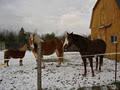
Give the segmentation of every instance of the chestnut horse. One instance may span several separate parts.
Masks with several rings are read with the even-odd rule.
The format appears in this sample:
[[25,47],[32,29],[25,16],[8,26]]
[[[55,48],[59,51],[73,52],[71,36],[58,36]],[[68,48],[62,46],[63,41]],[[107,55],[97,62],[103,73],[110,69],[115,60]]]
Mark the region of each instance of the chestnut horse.
[[22,60],[25,55],[25,53],[27,49],[27,45],[25,44],[22,48],[15,50],[8,50],[4,52],[4,64],[5,62],[8,67],[10,65],[8,64],[9,62],[10,57],[11,58],[16,58],[14,59],[20,58],[19,63],[20,67],[21,66],[23,65]]
[[[56,39],[48,41],[43,41],[41,38],[34,34],[30,34],[28,39],[30,47],[32,48],[32,51],[36,59],[38,57],[37,52],[37,46],[40,42],[41,44],[41,57],[42,59],[44,54],[45,55],[50,55],[54,53],[55,51],[58,59],[58,62],[57,67],[59,67],[60,66],[62,61],[63,61],[63,44],[61,40],[60,39]],[[45,64],[43,58],[42,60],[42,68],[45,68]]]
[[[84,56],[85,55],[91,55],[100,54],[104,54],[106,50],[106,43],[101,39],[96,39],[92,41],[93,40],[89,40],[89,39],[82,36],[71,33],[69,34],[68,32],[65,39],[64,45],[63,45],[65,49],[67,49],[73,44],[78,47],[78,49],[80,53],[80,54]],[[86,58],[87,58],[89,59],[92,73],[92,76],[96,76],[94,75],[93,64],[93,57],[95,56],[89,56],[87,57],[82,57],[82,58],[84,65],[84,72],[83,76],[86,76],[87,75],[86,62]],[[97,55],[99,56],[96,56],[96,71],[98,67],[98,57],[100,58],[99,65],[99,69],[101,72],[101,66],[103,62],[103,57],[105,56],[101,55]]]

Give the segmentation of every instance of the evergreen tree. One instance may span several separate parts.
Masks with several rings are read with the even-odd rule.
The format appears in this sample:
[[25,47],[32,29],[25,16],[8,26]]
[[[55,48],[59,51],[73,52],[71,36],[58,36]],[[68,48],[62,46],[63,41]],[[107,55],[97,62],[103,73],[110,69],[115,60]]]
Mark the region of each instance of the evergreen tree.
[[11,32],[7,31],[6,40],[5,39],[6,48],[11,49],[17,48],[15,46],[15,43],[17,40],[16,36],[14,32]]
[[1,32],[0,33],[0,42],[4,42],[5,40],[5,32],[3,31]]
[[58,37],[54,34],[56,33],[50,33],[52,34],[47,33],[47,34],[42,35],[42,39],[47,41],[50,40],[57,38]]
[[21,28],[20,33],[19,31],[18,38],[19,46],[24,46],[22,45],[27,44],[27,39],[24,28]]

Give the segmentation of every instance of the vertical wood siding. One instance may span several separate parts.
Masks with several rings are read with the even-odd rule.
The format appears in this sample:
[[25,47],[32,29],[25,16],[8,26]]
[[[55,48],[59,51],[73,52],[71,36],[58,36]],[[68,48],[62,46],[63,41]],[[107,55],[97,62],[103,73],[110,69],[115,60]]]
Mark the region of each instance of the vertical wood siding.
[[[117,35],[118,37],[118,47],[117,49],[119,53],[120,51],[120,10],[115,0],[99,0],[93,11],[92,19],[90,29],[91,27],[91,38],[92,40],[96,38],[100,38],[104,40],[106,42],[107,46],[106,54],[107,53],[111,53],[116,51],[116,47],[115,44],[111,43],[111,36],[113,35]],[[111,23],[112,24],[111,26],[106,28],[100,29],[98,29],[102,26],[105,26]],[[106,56],[106,57],[111,59],[115,59],[115,55],[111,55],[113,56]],[[118,55],[118,59],[120,62],[120,55]]]

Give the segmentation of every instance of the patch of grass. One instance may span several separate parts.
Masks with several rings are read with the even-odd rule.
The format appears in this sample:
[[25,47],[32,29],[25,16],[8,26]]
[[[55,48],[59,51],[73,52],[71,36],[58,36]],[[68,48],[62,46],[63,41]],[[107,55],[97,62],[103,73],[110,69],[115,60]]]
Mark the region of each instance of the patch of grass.
[[94,86],[93,85],[92,90],[101,90],[101,86]]
[[85,87],[82,87],[77,90],[85,90]]
[[[105,86],[106,85],[98,86],[86,87],[82,87],[76,90],[87,90],[91,89],[89,90],[104,90],[102,89],[109,90],[116,90],[114,89],[118,90],[120,90],[120,81],[115,82],[117,83],[114,82]],[[118,88],[116,89],[116,86]],[[89,89],[88,89],[88,88],[89,88]]]
[[[115,82],[117,83],[114,82],[109,85],[112,85],[117,87],[117,90],[120,90],[120,81]],[[107,87],[110,88],[110,86]]]

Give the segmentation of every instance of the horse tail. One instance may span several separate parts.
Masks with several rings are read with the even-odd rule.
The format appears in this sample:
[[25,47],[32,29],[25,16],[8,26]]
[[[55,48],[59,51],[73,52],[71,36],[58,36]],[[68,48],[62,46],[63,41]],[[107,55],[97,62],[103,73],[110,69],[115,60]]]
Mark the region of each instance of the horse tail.
[[[10,59],[9,54],[8,56],[9,52],[10,51],[5,51],[4,54],[4,63],[6,63],[10,60],[7,59]],[[8,64],[7,65],[8,67]]]
[[8,52],[9,51],[5,51],[4,54],[4,59],[8,59],[8,54],[7,56]]
[[4,53],[4,63],[6,63],[6,59],[5,61],[6,57],[6,50]]

